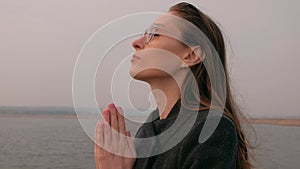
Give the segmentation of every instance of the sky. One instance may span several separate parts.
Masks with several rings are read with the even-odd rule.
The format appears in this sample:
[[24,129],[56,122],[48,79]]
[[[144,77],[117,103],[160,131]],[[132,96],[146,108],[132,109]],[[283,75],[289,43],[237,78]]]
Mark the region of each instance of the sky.
[[[166,12],[170,6],[180,1],[166,0],[162,1],[156,0],[147,1],[133,0],[122,1],[112,0],[108,1],[58,0],[0,0],[0,7],[0,106],[42,106],[69,107],[73,106],[72,89],[72,79],[76,61],[80,52],[87,41],[95,32],[112,21],[127,15],[143,12]],[[300,26],[299,19],[300,13],[298,9],[300,2],[295,0],[284,1],[262,0],[245,1],[231,0],[223,1],[209,0],[188,1],[198,7],[220,25],[226,39],[227,44],[228,64],[235,98],[242,109],[251,116],[266,117],[284,116],[293,117],[300,117],[298,109],[300,78],[300,51],[298,50],[300,42]],[[95,81],[95,89],[100,107],[110,102],[108,86],[103,86],[102,80],[112,78],[109,74],[99,68]],[[128,38],[118,46],[120,50],[112,49],[110,55],[120,55],[125,48],[129,51],[133,51],[130,45],[132,38]],[[145,84],[134,81],[128,92],[140,92],[150,89]],[[138,106],[142,106],[145,100],[150,96],[147,94],[135,101]]]

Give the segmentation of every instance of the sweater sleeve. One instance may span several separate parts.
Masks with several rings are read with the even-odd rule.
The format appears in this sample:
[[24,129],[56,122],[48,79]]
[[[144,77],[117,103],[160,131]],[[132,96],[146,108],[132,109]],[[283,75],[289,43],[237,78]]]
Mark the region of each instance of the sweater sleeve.
[[[193,140],[195,144],[187,143],[183,144],[181,148],[180,161],[181,161],[180,168],[185,169],[235,169],[236,167],[237,143],[238,142],[237,137],[236,130],[235,126],[232,121],[226,118],[222,118],[218,126],[215,131],[210,138],[203,143],[200,144],[198,141],[198,137],[194,137]],[[199,133],[196,135],[199,136]]]

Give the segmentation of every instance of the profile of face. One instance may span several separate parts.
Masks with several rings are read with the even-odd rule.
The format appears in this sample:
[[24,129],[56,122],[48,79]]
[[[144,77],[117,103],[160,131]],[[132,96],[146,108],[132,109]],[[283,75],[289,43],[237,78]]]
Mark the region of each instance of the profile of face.
[[130,74],[133,78],[147,82],[152,79],[163,78],[173,76],[180,71],[182,71],[182,66],[190,66],[196,64],[200,62],[199,57],[195,56],[195,53],[190,48],[180,41],[181,33],[173,19],[169,16],[174,16],[172,12],[169,12],[157,18],[149,27],[143,35],[137,39],[133,41],[132,46],[135,50],[135,52],[131,60]]

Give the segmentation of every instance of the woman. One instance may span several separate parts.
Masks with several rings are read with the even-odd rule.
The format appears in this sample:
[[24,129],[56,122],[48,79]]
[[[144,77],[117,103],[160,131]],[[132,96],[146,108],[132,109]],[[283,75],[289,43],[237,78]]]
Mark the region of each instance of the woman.
[[[147,82],[150,86],[157,104],[157,109],[151,113],[147,120],[138,130],[135,138],[155,138],[153,142],[134,142],[130,138],[130,133],[126,130],[121,108],[117,108],[114,104],[110,104],[102,113],[105,120],[97,123],[96,129],[95,160],[98,169],[114,168],[131,169],[161,168],[166,169],[176,168],[189,169],[209,168],[248,169],[252,167],[248,157],[248,149],[251,148],[244,135],[239,120],[242,114],[235,105],[231,94],[227,72],[225,45],[220,29],[211,19],[191,4],[185,3],[179,3],[169,9],[168,15],[175,16],[187,21],[203,32],[205,36],[197,35],[186,25],[176,22],[169,17],[163,16],[156,19],[143,36],[135,40],[132,44],[136,51],[131,61],[130,73],[133,78]],[[201,131],[205,126],[205,120],[214,119],[218,122],[208,139],[200,141]],[[176,123],[176,119],[181,119],[181,127],[172,130],[172,125]],[[162,139],[161,139],[153,137],[166,133],[171,133]],[[221,82],[213,85],[212,78],[218,78]],[[215,110],[212,116],[208,116],[210,108]],[[189,122],[182,120],[182,118],[196,120]],[[190,118],[195,111],[197,118]],[[178,142],[174,142],[177,137],[181,137]],[[220,61],[222,68],[216,64]],[[117,153],[108,152],[106,148]],[[218,104],[213,104],[212,99]],[[186,126],[186,130],[180,130]],[[173,145],[167,148],[169,143]]]

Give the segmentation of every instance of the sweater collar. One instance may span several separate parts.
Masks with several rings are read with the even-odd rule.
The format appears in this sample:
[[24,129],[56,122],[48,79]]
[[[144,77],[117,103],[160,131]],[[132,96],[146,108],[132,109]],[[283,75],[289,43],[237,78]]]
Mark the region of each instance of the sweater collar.
[[153,120],[151,121],[170,121],[170,120],[172,121],[176,119],[180,110],[181,102],[180,98],[174,105],[170,111],[170,112],[166,118],[164,119],[160,119],[158,108],[156,108],[152,117]]

